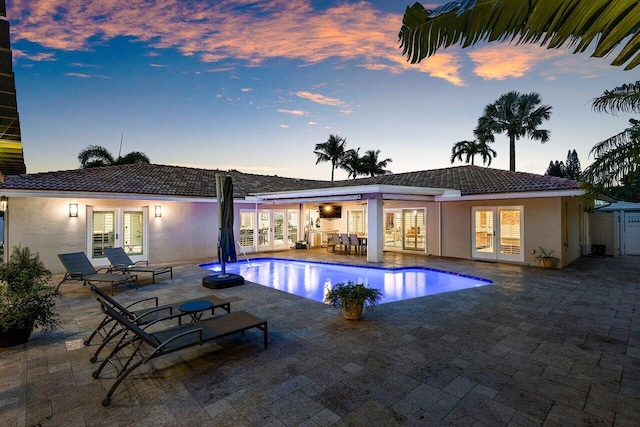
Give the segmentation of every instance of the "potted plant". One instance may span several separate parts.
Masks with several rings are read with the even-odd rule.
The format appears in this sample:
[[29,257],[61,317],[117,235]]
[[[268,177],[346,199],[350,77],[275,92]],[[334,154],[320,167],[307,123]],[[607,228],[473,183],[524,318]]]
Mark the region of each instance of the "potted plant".
[[58,290],[48,284],[51,274],[41,261],[38,254],[32,255],[28,247],[23,248],[15,246],[8,262],[0,266],[0,320],[0,347],[9,347],[26,343],[33,329],[39,327],[46,331],[58,326],[58,314],[54,312],[55,298],[60,296]]
[[325,297],[325,302],[330,304],[335,307],[341,307],[345,319],[352,320],[359,320],[365,307],[370,311],[375,306],[382,296],[382,292],[378,289],[366,287],[364,284],[355,284],[352,280],[347,283],[339,283],[332,287],[328,287]]
[[553,268],[557,262],[559,262],[558,258],[552,255],[554,250],[547,250],[543,247],[539,247],[538,251],[534,251],[536,254],[534,258],[538,261],[543,268]]

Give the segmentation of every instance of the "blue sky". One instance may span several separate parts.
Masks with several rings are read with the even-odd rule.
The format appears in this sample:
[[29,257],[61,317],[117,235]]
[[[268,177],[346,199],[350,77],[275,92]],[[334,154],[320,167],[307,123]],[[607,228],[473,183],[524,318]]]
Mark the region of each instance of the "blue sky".
[[[223,0],[104,0],[7,0],[7,15],[11,25],[12,49],[25,159],[28,173],[78,168],[77,154],[90,144],[102,145],[117,155],[122,136],[123,152],[144,151],[153,163],[239,170],[245,172],[330,180],[330,165],[315,163],[314,146],[334,134],[347,138],[347,148],[379,149],[381,158],[391,158],[390,170],[397,173],[450,166],[451,147],[457,141],[469,139],[484,106],[510,90],[541,93],[543,102],[553,107],[552,118],[542,127],[551,131],[551,140],[545,144],[525,139],[516,142],[516,170],[543,174],[551,160],[566,160],[567,150],[576,149],[584,169],[591,161],[587,154],[593,145],[625,129],[629,119],[591,112],[589,101],[607,89],[638,80],[637,73],[608,65],[613,58],[589,58],[587,54],[573,55],[571,51],[494,43],[469,49],[449,48],[418,65],[408,64],[401,55],[396,37],[408,2],[395,1]],[[498,134],[492,148],[499,152],[491,167],[508,169],[508,138]],[[335,179],[346,179],[346,172],[338,171]]]

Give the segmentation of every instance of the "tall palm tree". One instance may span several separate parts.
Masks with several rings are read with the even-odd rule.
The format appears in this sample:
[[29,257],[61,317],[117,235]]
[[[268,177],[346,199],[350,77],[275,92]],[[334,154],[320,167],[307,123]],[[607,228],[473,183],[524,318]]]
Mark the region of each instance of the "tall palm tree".
[[341,163],[345,154],[346,142],[346,138],[331,134],[326,142],[322,143],[316,144],[314,152],[316,154],[317,158],[316,164],[323,162],[330,162],[332,166],[331,173],[331,181],[334,181],[334,171]]
[[[474,163],[475,155],[479,154],[482,158],[483,164],[487,163],[487,167],[491,165],[492,159],[497,156],[496,151],[489,147],[486,141],[471,140],[473,141],[462,140],[464,141],[456,142],[452,148],[451,163],[453,164],[456,159],[469,163],[470,160],[473,167]],[[463,160],[463,155],[466,158]]]
[[628,61],[625,71],[640,65],[640,51],[638,17],[640,13],[640,2],[636,0],[533,0],[524,1],[504,0],[457,0],[427,11],[419,2],[406,9],[399,35],[401,47],[408,60],[413,64],[433,55],[440,49],[458,44],[465,48],[481,42],[504,41],[514,41],[519,44],[537,44],[553,48],[565,46],[575,47],[574,53],[585,51],[594,46],[593,57],[604,57],[622,45],[611,65],[621,66]]
[[[624,181],[632,181],[640,175],[640,120],[629,119],[630,127],[619,133],[595,145],[588,154],[594,156],[594,161],[583,173],[581,178],[590,185],[598,189],[614,186]],[[619,86],[610,91],[606,91],[599,97],[593,100],[592,106],[595,111],[608,112],[614,114],[621,112],[640,113],[640,80],[635,83]]]
[[126,164],[141,163],[149,164],[150,160],[146,154],[137,151],[131,152],[123,156],[116,158],[105,148],[97,145],[90,145],[79,153],[78,158],[82,168],[89,168],[103,166],[110,166]]
[[339,167],[348,172],[348,177],[355,179],[360,175],[366,175],[366,172],[363,171],[362,159],[359,155],[360,147],[355,150],[351,149],[346,151],[343,159]]
[[367,150],[361,159],[362,161],[362,169],[363,173],[372,177],[376,176],[381,175],[391,174],[391,172],[385,168],[393,161],[389,158],[383,160],[379,160],[379,155],[381,150]]
[[540,105],[542,99],[538,93],[521,94],[514,90],[502,95],[494,102],[485,107],[483,116],[479,118],[477,127],[475,131],[476,135],[481,135],[487,140],[493,142],[495,133],[505,132],[509,138],[510,146],[510,170],[515,172],[515,141],[526,136],[535,140],[540,140],[542,144],[549,140],[550,131],[537,128],[545,120],[549,120],[551,113],[552,106]]

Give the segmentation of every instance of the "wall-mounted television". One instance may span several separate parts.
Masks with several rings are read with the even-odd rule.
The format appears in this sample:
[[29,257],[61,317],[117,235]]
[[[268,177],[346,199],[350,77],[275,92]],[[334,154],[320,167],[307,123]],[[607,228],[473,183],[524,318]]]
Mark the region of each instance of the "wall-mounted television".
[[319,205],[319,217],[324,219],[341,218],[342,207],[337,205]]

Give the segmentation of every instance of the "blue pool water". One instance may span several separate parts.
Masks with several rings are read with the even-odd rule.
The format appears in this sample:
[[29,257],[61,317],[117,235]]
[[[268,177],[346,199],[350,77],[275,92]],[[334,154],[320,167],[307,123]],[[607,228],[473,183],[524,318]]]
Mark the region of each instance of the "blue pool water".
[[[489,280],[421,267],[392,268],[364,267],[347,265],[273,258],[257,258],[252,260],[226,264],[226,272],[240,275],[249,281],[317,301],[323,302],[326,287],[351,280],[351,281],[382,290],[383,295],[381,303],[385,303],[453,291],[488,285],[493,283]],[[215,272],[221,272],[220,263],[201,264],[200,266]]]

